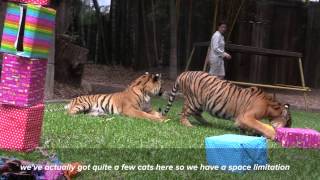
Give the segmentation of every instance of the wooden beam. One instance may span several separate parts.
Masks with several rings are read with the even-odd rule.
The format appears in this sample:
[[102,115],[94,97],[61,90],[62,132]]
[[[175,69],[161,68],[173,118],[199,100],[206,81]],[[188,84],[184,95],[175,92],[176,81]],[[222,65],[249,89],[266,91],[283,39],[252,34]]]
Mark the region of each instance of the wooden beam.
[[[282,50],[278,50],[263,48],[256,47],[250,46],[241,45],[231,44],[226,44],[226,49],[232,52],[246,53],[251,54],[269,56],[276,56],[289,57],[293,57],[300,58],[302,57],[302,53],[286,51]],[[198,43],[194,43],[194,46],[209,46],[210,42],[200,42]]]
[[284,86],[276,85],[259,84],[254,83],[240,82],[234,81],[230,81],[231,83],[243,86],[253,86],[265,88],[277,89],[288,90],[292,90],[297,91],[308,92],[312,90],[308,87],[301,87],[297,86],[283,85]]
[[231,44],[227,44],[226,47],[226,49],[230,51],[248,53],[257,55],[274,56],[292,57],[301,58],[302,56],[302,54],[297,52],[291,52],[287,51],[270,49],[254,47],[250,46],[239,45]]

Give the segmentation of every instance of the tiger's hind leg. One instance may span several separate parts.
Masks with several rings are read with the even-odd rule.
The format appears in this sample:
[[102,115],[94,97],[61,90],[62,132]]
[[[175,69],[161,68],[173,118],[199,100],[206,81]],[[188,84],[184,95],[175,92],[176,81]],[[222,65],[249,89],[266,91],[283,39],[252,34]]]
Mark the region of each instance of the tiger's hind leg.
[[68,113],[71,115],[74,115],[79,113],[88,111],[89,109],[90,108],[85,105],[79,104],[81,105],[76,105],[72,107],[69,107]]
[[198,113],[192,116],[194,117],[194,118],[202,124],[205,125],[212,125],[205,119],[204,119],[202,115],[200,114],[202,113]]
[[188,103],[186,102],[188,101],[185,101],[183,109],[181,114],[182,114],[181,116],[180,123],[185,126],[189,127],[193,127],[193,126],[188,119],[191,115],[192,115],[192,116],[196,114],[196,111],[192,109]]

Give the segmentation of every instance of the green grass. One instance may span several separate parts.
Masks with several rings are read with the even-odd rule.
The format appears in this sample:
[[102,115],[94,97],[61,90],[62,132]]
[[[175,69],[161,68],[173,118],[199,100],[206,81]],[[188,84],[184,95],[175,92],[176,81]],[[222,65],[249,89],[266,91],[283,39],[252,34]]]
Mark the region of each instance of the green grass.
[[[204,138],[210,136],[226,134],[239,134],[240,132],[234,127],[232,122],[205,115],[212,125],[212,127],[197,125],[193,128],[187,128],[179,124],[179,114],[182,106],[182,102],[178,101],[174,105],[169,114],[171,121],[164,123],[157,123],[139,119],[130,118],[119,116],[97,117],[91,117],[86,115],[70,116],[66,115],[63,111],[55,112],[46,112],[45,115],[42,139],[41,144],[51,151],[57,153],[62,162],[69,162],[78,161],[85,165],[99,165],[103,164],[116,165],[120,165],[124,164],[131,165],[173,165],[174,169],[177,165],[197,165],[206,164],[204,145]],[[290,165],[290,171],[258,171],[241,174],[231,174],[220,171],[99,171],[95,172],[92,170],[81,172],[77,179],[105,179],[112,178],[153,179],[165,178],[174,179],[270,179],[278,178],[283,179],[291,178],[296,179],[316,179],[320,177],[319,151],[313,150],[291,149],[285,149],[272,141],[268,141],[269,151],[269,164],[285,164]],[[293,127],[306,127],[320,130],[319,113],[293,112]],[[43,156],[36,152],[26,154],[22,153],[0,151],[1,156],[15,157],[22,159],[33,161],[38,161],[45,160]],[[163,100],[158,99],[153,102],[155,108],[161,107],[167,103]],[[47,106],[47,109],[54,109],[61,108],[64,104],[53,104]],[[192,123],[197,124],[193,119]]]

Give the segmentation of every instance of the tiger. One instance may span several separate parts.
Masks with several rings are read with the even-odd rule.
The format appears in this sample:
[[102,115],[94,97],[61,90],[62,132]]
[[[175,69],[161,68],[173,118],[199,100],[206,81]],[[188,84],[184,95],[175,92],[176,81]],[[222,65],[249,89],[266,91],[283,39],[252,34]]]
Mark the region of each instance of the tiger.
[[68,114],[73,115],[80,113],[86,113],[90,115],[97,116],[109,114],[118,114],[130,117],[138,118],[147,119],[159,122],[166,120],[159,112],[153,110],[150,103],[151,96],[162,95],[162,88],[161,86],[162,82],[161,78],[161,74],[150,74],[147,72],[143,75],[142,75],[129,84],[129,86],[124,91],[108,94],[103,94],[80,96],[75,98],[71,100],[69,104],[64,107],[67,109]]
[[[254,87],[242,88],[226,80],[222,80],[217,77],[201,71],[187,71],[178,76],[170,93],[168,102],[165,108],[162,112],[163,115],[167,115],[175,99],[176,94],[180,88],[184,97],[184,104],[180,119],[180,123],[188,127],[192,127],[192,125],[188,119],[192,115],[199,123],[208,124],[207,120],[203,118],[202,113],[207,112],[211,115],[226,119],[234,120],[236,126],[243,130],[252,130],[269,138],[274,140],[275,136],[275,128],[284,127],[290,127],[292,122],[289,108],[289,104],[282,104],[278,102],[258,88]],[[271,126],[260,121],[264,118],[268,118]]]

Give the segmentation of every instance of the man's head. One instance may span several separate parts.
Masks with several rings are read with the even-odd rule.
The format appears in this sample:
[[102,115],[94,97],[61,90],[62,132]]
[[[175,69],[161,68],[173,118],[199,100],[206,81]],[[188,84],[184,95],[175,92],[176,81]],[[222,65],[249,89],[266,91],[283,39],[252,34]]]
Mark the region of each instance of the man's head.
[[226,32],[227,28],[227,24],[224,22],[222,21],[218,23],[218,31],[223,34]]

